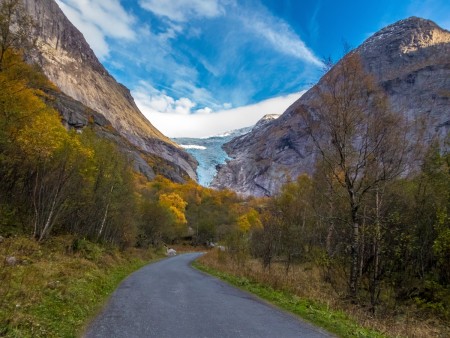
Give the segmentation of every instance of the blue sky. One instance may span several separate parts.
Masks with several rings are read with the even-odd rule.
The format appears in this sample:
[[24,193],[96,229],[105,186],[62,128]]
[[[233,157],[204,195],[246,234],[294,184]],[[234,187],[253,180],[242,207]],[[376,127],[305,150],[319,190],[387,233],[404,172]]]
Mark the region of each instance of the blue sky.
[[313,1],[291,0],[56,0],[71,21],[78,27],[101,61],[114,77],[130,89],[140,109],[156,127],[169,136],[206,136],[232,129],[251,125],[266,113],[281,113],[323,75],[321,61],[330,55],[335,61],[341,56],[343,41],[355,48],[372,34],[387,25],[413,15],[430,19],[450,30],[450,0],[415,0],[339,1],[325,0]]

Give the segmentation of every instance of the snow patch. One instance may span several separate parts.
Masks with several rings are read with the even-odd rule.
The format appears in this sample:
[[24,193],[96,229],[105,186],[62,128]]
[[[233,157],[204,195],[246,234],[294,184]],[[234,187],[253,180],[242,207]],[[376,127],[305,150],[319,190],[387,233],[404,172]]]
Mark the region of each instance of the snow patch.
[[205,150],[208,148],[203,146],[197,145],[188,145],[180,144],[180,146],[186,149],[190,149]]

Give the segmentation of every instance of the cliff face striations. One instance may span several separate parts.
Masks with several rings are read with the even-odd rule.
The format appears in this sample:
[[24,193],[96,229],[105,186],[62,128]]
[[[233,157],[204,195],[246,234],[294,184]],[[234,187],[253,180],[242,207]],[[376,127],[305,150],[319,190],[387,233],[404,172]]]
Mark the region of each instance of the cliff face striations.
[[23,0],[25,7],[37,23],[38,53],[34,58],[41,66],[48,78],[60,88],[63,93],[80,102],[91,109],[101,114],[110,121],[113,127],[132,144],[147,153],[160,158],[170,166],[176,169],[169,175],[173,180],[181,181],[188,176],[192,179],[196,179],[195,169],[197,164],[193,158],[155,128],[142,114],[137,107],[128,89],[116,81],[101,64],[78,29],[70,23],[54,0]]
[[[374,76],[379,85],[386,92],[391,109],[406,116],[409,121],[428,121],[427,133],[429,137],[446,135],[450,129],[450,33],[428,20],[412,17],[386,27],[368,39],[352,53],[358,53],[366,70]],[[306,132],[300,114],[300,109],[308,109],[317,98],[313,87],[283,113],[281,117],[246,135],[232,140],[223,147],[232,159],[221,167],[212,185],[217,188],[230,188],[245,195],[266,196],[275,194],[283,184],[303,173],[313,173],[316,157],[313,143]],[[321,86],[328,77],[324,76],[316,86]],[[338,67],[334,67],[329,72],[336,72]]]

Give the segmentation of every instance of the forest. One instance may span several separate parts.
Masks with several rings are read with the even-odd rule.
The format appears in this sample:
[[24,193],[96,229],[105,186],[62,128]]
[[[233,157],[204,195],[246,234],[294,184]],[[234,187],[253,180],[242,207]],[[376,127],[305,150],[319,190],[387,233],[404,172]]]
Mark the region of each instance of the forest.
[[177,239],[189,237],[197,244],[213,240],[218,233],[231,226],[237,217],[248,209],[240,204],[241,199],[231,192],[219,192],[204,188],[193,182],[178,185],[160,176],[151,182],[133,170],[125,154],[121,153],[113,142],[97,135],[94,127],[88,127],[81,133],[63,128],[59,114],[45,103],[53,99],[45,91],[54,87],[39,71],[23,62],[20,55],[12,51],[5,54],[1,73],[1,136],[0,140],[1,202],[1,227],[3,235],[28,234],[40,242],[54,235],[69,233],[94,241],[113,243],[122,247],[159,245],[163,242],[171,243]]

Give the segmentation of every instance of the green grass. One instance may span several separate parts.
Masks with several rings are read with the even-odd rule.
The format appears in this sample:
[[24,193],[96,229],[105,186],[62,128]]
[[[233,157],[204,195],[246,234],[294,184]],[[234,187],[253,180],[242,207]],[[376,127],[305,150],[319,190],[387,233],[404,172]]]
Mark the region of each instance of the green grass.
[[0,267],[0,337],[76,337],[80,336],[88,323],[101,309],[110,295],[117,287],[121,281],[131,273],[152,261],[159,259],[160,255],[147,251],[137,251],[121,252],[113,248],[108,248],[89,242],[84,242],[81,250],[74,253],[67,253],[67,245],[71,243],[71,239],[57,239],[58,243],[47,243],[40,246],[31,240],[23,238],[10,239],[6,246],[0,246],[0,256],[5,255],[7,247],[9,253],[14,253],[20,260],[20,264],[12,267]]
[[340,337],[359,338],[381,338],[388,337],[379,332],[361,327],[344,313],[340,311],[335,311],[330,309],[325,305],[306,299],[302,299],[290,293],[276,290],[268,286],[255,282],[243,277],[237,277],[209,267],[196,261],[193,264],[194,267],[239,288],[254,294],[287,311],[291,312],[316,325]]
[[[85,274],[84,278],[73,281],[69,283],[68,287],[60,290],[58,288],[47,290],[41,302],[32,307],[30,312],[38,324],[20,331],[19,336],[28,335],[32,336],[53,337],[76,337],[82,330],[86,322],[99,311],[108,297],[117,287],[123,279],[136,270],[148,263],[140,260],[135,261],[118,266],[106,272],[99,269],[93,271]],[[12,336],[16,336],[13,331]]]

